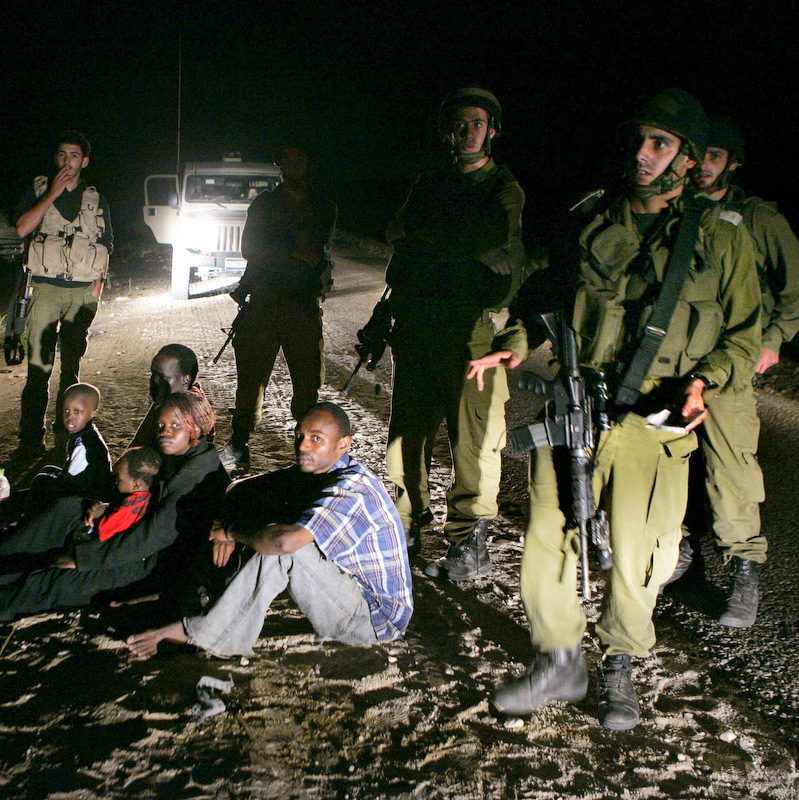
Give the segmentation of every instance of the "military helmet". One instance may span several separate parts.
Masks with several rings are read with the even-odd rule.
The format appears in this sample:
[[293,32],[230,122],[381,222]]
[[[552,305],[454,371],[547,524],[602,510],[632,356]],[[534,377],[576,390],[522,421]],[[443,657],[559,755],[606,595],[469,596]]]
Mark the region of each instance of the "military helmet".
[[708,143],[709,129],[709,122],[701,105],[697,99],[681,89],[671,88],[660,92],[640,107],[628,123],[640,125],[649,125],[669,132],[679,137],[683,142],[683,148],[691,158],[701,164]]
[[710,117],[710,132],[708,142],[709,147],[722,148],[728,152],[730,162],[735,161],[742,165],[745,161],[745,140],[739,127],[730,117],[722,115],[715,115]]
[[495,131],[495,136],[500,135],[502,120],[502,111],[499,101],[493,93],[479,86],[466,86],[458,89],[443,99],[439,107],[439,131],[444,138],[448,137],[449,133],[446,129],[448,119],[451,113],[460,108],[472,106],[484,109],[489,116]]

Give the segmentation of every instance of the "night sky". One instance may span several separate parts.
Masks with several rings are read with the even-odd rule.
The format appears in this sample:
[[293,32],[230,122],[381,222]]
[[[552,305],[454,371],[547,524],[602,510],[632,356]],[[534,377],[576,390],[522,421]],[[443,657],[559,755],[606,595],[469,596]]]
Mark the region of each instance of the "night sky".
[[149,3],[149,12],[130,2],[9,2],[4,7],[5,48],[0,61],[2,79],[4,172],[0,178],[3,205],[12,205],[32,176],[49,170],[55,132],[73,126],[86,133],[96,151],[86,176],[108,196],[120,236],[144,235],[139,222],[143,179],[148,173],[175,171],[179,40],[182,44],[182,150],[184,160],[219,158],[223,150],[236,150],[250,160],[267,158],[279,142],[299,135],[308,141],[316,159],[318,178],[341,207],[343,224],[377,230],[401,199],[408,180],[435,146],[435,109],[442,95],[455,85],[474,81],[494,90],[505,108],[505,127],[498,151],[526,188],[531,224],[602,181],[613,153],[614,130],[639,97],[671,85],[694,92],[709,110],[726,110],[739,118],[749,141],[744,185],[779,204],[799,227],[799,201],[791,190],[799,167],[796,20],[789,3],[577,2],[373,2]]

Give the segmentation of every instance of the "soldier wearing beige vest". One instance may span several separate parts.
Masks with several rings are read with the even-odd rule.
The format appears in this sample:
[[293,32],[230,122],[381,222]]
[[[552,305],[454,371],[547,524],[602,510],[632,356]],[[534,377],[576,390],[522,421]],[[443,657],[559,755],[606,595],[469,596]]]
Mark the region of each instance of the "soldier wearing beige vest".
[[20,201],[15,216],[18,236],[29,237],[28,266],[32,274],[32,295],[25,331],[26,352],[28,360],[27,382],[22,392],[18,455],[24,459],[44,454],[45,418],[48,401],[48,388],[57,344],[61,355],[61,367],[54,426],[56,437],[67,438],[61,419],[62,398],[65,388],[79,381],[80,360],[85,353],[88,330],[95,316],[113,245],[113,234],[106,199],[92,186],[88,186],[80,175],[89,164],[90,144],[78,131],[65,131],[59,136],[55,156],[57,171],[53,178],[38,177]]

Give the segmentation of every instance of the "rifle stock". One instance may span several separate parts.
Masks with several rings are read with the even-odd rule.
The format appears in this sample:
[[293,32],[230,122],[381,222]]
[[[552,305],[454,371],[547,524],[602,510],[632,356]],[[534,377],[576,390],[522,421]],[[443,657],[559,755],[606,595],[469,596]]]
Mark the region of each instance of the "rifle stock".
[[24,332],[28,310],[31,286],[31,271],[24,265],[17,279],[10,301],[7,314],[6,328],[3,347],[5,363],[9,366],[14,366],[22,363],[25,356],[25,349],[22,343],[22,336]]

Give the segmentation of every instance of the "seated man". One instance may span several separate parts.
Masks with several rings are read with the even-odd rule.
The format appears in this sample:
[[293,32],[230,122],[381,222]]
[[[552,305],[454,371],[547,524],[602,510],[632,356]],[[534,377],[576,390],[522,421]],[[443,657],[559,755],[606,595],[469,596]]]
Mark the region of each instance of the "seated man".
[[127,638],[128,646],[141,659],[154,655],[161,640],[192,644],[219,655],[250,655],[261,630],[265,615],[273,599],[286,588],[320,638],[367,645],[402,637],[413,611],[410,570],[403,531],[397,512],[377,476],[347,454],[351,436],[349,419],[340,407],[326,401],[313,406],[298,424],[295,441],[297,464],[283,470],[235,482],[227,493],[222,522],[211,532],[218,563],[225,561],[237,540],[256,551],[208,612]]
[[[199,367],[197,357],[193,350],[182,344],[173,343],[162,346],[152,360],[150,370],[149,392],[152,403],[128,447],[141,446],[158,447],[158,423],[160,406],[171,393],[184,390],[192,391],[204,398],[204,393],[200,385],[196,380]],[[205,437],[211,444],[214,440],[215,430],[213,426]]]

